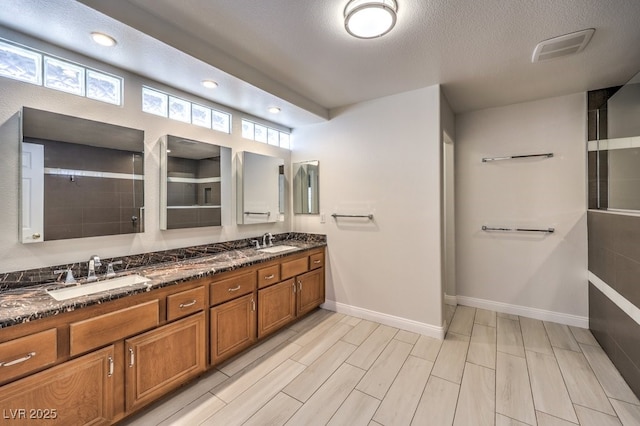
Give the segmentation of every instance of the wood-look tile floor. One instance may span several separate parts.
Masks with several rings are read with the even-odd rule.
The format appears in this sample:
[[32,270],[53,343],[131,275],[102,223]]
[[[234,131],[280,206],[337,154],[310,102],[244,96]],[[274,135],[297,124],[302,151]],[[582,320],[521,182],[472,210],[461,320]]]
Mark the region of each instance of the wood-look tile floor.
[[127,425],[345,425],[435,425],[540,425],[640,425],[640,403],[588,330],[462,306],[447,311],[452,318],[446,339],[442,341],[368,321],[323,310],[317,311],[160,401],[123,423]]

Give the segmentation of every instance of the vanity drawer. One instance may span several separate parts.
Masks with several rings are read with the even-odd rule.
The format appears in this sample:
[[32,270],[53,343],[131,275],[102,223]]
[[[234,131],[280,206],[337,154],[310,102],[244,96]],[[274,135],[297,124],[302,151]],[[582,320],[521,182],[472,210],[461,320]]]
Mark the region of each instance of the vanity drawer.
[[216,305],[221,303],[252,292],[256,289],[256,272],[251,272],[245,274],[222,280],[211,284],[210,293],[210,305]]
[[167,320],[169,321],[186,316],[204,309],[205,305],[205,287],[200,287],[182,292],[167,296]]
[[70,324],[70,355],[76,355],[87,351],[139,333],[155,327],[159,324],[159,303],[157,299],[137,305],[85,320],[76,322]]
[[309,269],[309,256],[294,260],[283,262],[281,265],[281,279],[286,279],[305,272]]
[[319,268],[324,266],[324,253],[315,253],[317,254],[312,254],[309,258],[309,269],[311,270]]
[[4,382],[8,380],[30,372],[54,363],[57,358],[57,329],[49,329],[44,331],[6,342],[0,344],[0,382]]
[[262,288],[276,283],[280,281],[280,265],[274,265],[266,268],[259,269],[257,273],[258,277],[258,288]]

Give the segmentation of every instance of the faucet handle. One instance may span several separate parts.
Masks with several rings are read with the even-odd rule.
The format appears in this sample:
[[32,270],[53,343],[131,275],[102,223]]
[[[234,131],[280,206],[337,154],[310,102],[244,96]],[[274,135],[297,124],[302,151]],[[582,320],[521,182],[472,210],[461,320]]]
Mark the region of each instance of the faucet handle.
[[71,268],[67,268],[67,269],[58,270],[54,270],[54,273],[57,274],[66,273],[65,283],[76,283],[76,281]]
[[114,270],[113,265],[119,265],[123,263],[122,259],[118,261],[108,263],[106,275],[106,277],[112,277],[116,275]]
[[253,244],[255,244],[255,249],[260,249],[260,245],[258,240],[256,239],[254,239],[250,241]]
[[90,257],[90,261],[93,260],[95,268],[96,267],[98,267],[102,265],[101,261],[99,256],[95,255],[93,255]]

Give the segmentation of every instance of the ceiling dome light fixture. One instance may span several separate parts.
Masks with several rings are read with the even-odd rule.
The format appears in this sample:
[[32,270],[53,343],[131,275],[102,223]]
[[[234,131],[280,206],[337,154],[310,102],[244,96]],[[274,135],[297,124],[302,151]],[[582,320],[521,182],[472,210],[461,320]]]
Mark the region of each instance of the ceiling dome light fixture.
[[218,83],[216,81],[210,80],[203,80],[201,83],[204,87],[210,89],[214,89],[218,87]]
[[396,22],[398,6],[396,0],[350,0],[344,9],[345,27],[348,33],[357,38],[368,39],[379,37],[389,32],[394,26]]
[[276,114],[280,113],[281,109],[280,108],[275,106],[272,106],[268,108],[268,112],[273,113],[271,114]]
[[91,36],[94,42],[102,46],[108,47],[112,47],[116,45],[117,41],[112,37],[106,34],[98,32],[93,32],[92,31]]

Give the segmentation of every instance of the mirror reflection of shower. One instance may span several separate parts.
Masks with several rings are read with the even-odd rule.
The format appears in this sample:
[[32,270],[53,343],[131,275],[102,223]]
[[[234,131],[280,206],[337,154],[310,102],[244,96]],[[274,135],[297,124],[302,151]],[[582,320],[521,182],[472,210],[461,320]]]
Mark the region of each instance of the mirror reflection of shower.
[[299,214],[320,214],[319,203],[319,160],[297,163],[293,163],[293,201],[294,213]]

